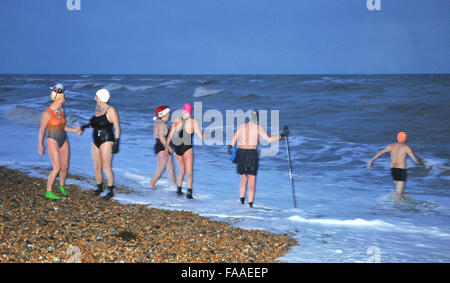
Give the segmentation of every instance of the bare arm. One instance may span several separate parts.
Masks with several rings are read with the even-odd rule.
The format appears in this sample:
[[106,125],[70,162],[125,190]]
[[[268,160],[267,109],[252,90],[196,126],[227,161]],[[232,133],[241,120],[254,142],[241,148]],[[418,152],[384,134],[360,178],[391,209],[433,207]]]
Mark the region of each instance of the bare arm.
[[178,126],[180,119],[179,117],[173,124],[171,128],[168,136],[166,145],[165,146],[165,152],[168,153],[169,151],[169,146],[171,139],[172,141],[173,134],[175,130],[175,127]]
[[81,129],[77,129],[66,126],[65,126],[64,130],[70,132],[74,133],[78,135],[81,135],[82,131]]
[[272,137],[268,135],[264,129],[260,124],[259,127],[259,135],[265,139],[270,142],[274,142],[280,140],[282,138],[281,135],[273,136]]
[[371,168],[372,167],[375,160],[377,159],[385,153],[390,152],[392,148],[392,145],[388,145],[388,146],[376,154],[369,162],[367,166],[367,168]]
[[113,124],[115,129],[115,138],[118,139],[120,138],[121,131],[120,127],[119,118],[117,113],[115,109],[111,106],[110,105],[110,109],[107,113],[107,115],[110,120]]
[[413,159],[415,163],[419,165],[423,164],[422,160],[418,157],[415,154],[412,148],[408,146],[407,150],[407,154]]
[[[72,128],[67,126],[65,126],[64,129],[66,131],[78,134],[80,135],[81,134],[81,130],[80,132],[79,129]],[[63,111],[63,114],[65,114],[64,112],[64,108],[62,111]]]
[[165,138],[166,131],[166,127],[160,123],[156,127],[157,136],[160,141],[164,146],[165,148],[167,141]]
[[41,123],[38,138],[38,153],[41,155],[43,155],[44,151],[43,141],[45,134],[47,124],[50,119],[50,116],[48,112],[46,111],[42,114],[41,119]]
[[199,125],[197,121],[198,120],[196,120],[192,118],[193,122],[193,124],[194,130],[197,135],[200,139],[204,139],[204,137],[201,130]]
[[238,139],[239,137],[241,127],[239,127],[235,133],[231,144],[231,147],[235,147]]

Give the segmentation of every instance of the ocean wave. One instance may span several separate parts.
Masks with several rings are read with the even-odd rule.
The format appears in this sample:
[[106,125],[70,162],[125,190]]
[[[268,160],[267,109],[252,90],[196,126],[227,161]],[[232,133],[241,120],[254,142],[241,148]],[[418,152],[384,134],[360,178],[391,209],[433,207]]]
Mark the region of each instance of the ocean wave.
[[205,85],[213,84],[217,83],[217,80],[198,80],[195,82],[203,85]]
[[110,91],[119,90],[140,91],[150,89],[156,87],[152,85],[139,85],[137,86],[124,84],[116,83],[112,83],[104,84],[106,83],[88,82],[84,82],[82,83],[76,83],[71,87],[74,89],[84,89],[89,88],[93,89],[104,88],[109,90]]
[[446,176],[450,176],[450,167],[446,165],[448,160],[436,158],[428,158],[423,160],[425,168],[429,170],[430,170],[431,176],[435,177],[436,176],[441,175]]
[[259,95],[253,93],[249,93],[249,94],[244,95],[240,98],[243,99],[256,99],[260,97]]
[[2,93],[12,91],[14,90],[14,87],[6,86],[1,86],[0,88],[0,92]]
[[378,219],[372,220],[367,220],[359,218],[353,219],[344,220],[334,219],[307,219],[297,215],[293,216],[287,218],[294,222],[310,224],[314,224],[326,226],[342,227],[351,228],[366,228],[389,232],[398,232],[416,234],[425,234],[430,235],[435,237],[446,238],[450,238],[450,235],[446,233],[441,231],[438,227],[421,227],[411,226],[406,224],[400,225],[395,225]]
[[208,88],[202,87],[198,87],[195,91],[193,95],[193,97],[201,97],[213,95],[219,93],[223,91],[223,90],[210,89]]
[[346,220],[332,219],[308,219],[295,215],[297,216],[292,216],[287,219],[295,222],[311,224],[317,224],[327,226],[338,226],[342,227],[361,228],[372,228],[384,230],[390,230],[396,226],[392,224],[381,220],[367,220],[359,218]]
[[175,85],[185,82],[182,80],[174,79],[176,80],[171,80],[159,83],[158,85],[160,86],[164,86],[169,88],[170,87],[175,87]]
[[320,79],[316,79],[300,81],[299,83],[303,85],[324,86],[330,87],[336,90],[338,90],[342,87],[353,87],[358,86],[362,83],[366,82],[367,80],[363,78],[357,79],[359,78],[339,78],[327,77],[323,77]]
[[115,83],[111,83],[106,85],[102,88],[108,89],[109,91],[118,90],[141,91],[154,88],[156,86],[148,85],[143,85],[137,86],[127,85]]
[[102,83],[90,82],[77,82],[71,87],[74,89],[94,88],[98,88],[102,86],[103,85]]
[[18,122],[23,124],[34,125],[38,125],[40,122],[42,112],[32,109],[16,105],[6,113],[6,119],[13,122]]

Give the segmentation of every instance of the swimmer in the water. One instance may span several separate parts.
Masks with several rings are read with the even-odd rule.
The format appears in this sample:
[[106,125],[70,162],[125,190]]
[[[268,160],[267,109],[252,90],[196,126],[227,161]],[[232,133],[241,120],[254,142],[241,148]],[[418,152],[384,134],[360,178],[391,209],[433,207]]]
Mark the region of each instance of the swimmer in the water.
[[166,168],[167,168],[169,180],[174,186],[176,183],[174,171],[174,165],[172,155],[173,151],[169,148],[168,155],[165,151],[165,147],[169,141],[168,138],[170,128],[167,122],[170,118],[170,108],[165,105],[161,105],[155,110],[155,114],[154,118],[155,122],[153,133],[155,140],[154,152],[158,160],[157,169],[152,178],[150,184],[149,183],[150,188],[154,188],[155,184],[159,179]]
[[419,165],[424,163],[415,155],[412,148],[406,144],[407,136],[405,132],[399,132],[397,135],[397,143],[391,144],[384,149],[377,153],[368,163],[367,168],[371,168],[375,160],[385,153],[390,152],[391,160],[391,174],[393,178],[394,183],[396,187],[395,199],[398,200],[402,198],[405,187],[407,177],[406,158],[408,154],[411,157],[415,163]]
[[69,145],[66,131],[72,132],[81,135],[81,129],[76,129],[66,126],[66,121],[63,106],[65,99],[63,86],[61,84],[57,84],[51,88],[51,93],[50,95],[52,103],[42,114],[38,142],[38,153],[43,156],[44,150],[43,140],[45,135],[45,131],[47,130],[47,137],[46,142],[49,155],[52,165],[52,170],[48,176],[46,192],[45,197],[49,199],[60,199],[60,197],[52,192],[52,188],[55,180],[58,174],[60,176],[58,189],[63,196],[68,194],[64,186],[68,171],[69,161]]
[[289,132],[286,126],[281,134],[274,136],[269,136],[262,126],[258,122],[258,113],[254,110],[248,110],[248,122],[240,125],[234,135],[232,143],[228,147],[228,153],[231,154],[231,149],[235,147],[238,143],[238,149],[236,155],[237,173],[241,175],[240,192],[240,200],[243,205],[244,203],[248,183],[249,191],[248,203],[250,207],[253,207],[256,185],[256,178],[259,162],[259,154],[257,149],[258,148],[260,136],[270,142],[275,142],[288,135]]
[[193,181],[193,164],[194,160],[193,149],[193,134],[196,133],[200,139],[203,139],[203,135],[197,120],[191,117],[192,107],[190,103],[185,103],[183,107],[183,116],[177,119],[173,124],[168,136],[169,143],[165,146],[165,151],[167,155],[170,147],[174,150],[178,165],[180,170],[177,179],[177,194],[182,195],[182,184],[185,172],[188,174],[187,183],[187,199],[193,199],[192,191]]
[[[95,197],[99,195],[103,192],[103,181],[102,168],[107,176],[108,192],[104,198],[108,200],[114,196],[114,177],[112,169],[112,160],[113,154],[119,153],[119,144],[121,131],[118,114],[112,106],[108,104],[110,97],[109,91],[105,89],[101,89],[96,92],[95,100],[97,104],[94,115],[92,117],[89,124],[82,126],[82,130],[89,127],[93,128],[93,142],[91,147],[92,151],[92,156],[95,168],[95,176],[97,184],[97,188],[94,192]],[[115,130],[113,134],[113,126]]]

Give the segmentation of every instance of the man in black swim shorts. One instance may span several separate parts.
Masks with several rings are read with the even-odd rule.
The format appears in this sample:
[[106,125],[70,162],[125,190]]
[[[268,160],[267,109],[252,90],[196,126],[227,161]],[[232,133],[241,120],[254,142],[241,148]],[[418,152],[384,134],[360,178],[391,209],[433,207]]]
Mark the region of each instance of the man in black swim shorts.
[[406,162],[406,158],[408,154],[413,160],[417,164],[423,164],[421,160],[415,155],[411,147],[406,144],[407,136],[405,132],[399,132],[397,135],[397,143],[391,144],[384,149],[377,153],[368,163],[367,168],[371,168],[375,160],[385,153],[390,152],[391,156],[391,174],[396,187],[395,199],[398,200],[402,198],[403,192],[405,187],[407,175]]
[[254,110],[247,111],[248,122],[239,126],[235,134],[231,145],[228,146],[228,153],[231,154],[231,148],[238,144],[238,148],[236,156],[237,173],[241,175],[240,192],[240,200],[242,204],[244,204],[247,187],[247,182],[249,187],[249,206],[252,208],[255,194],[256,180],[257,171],[258,171],[259,156],[257,148],[260,136],[270,142],[274,142],[279,140],[288,134],[287,128],[279,135],[271,137],[268,135],[262,126],[258,124],[258,113]]

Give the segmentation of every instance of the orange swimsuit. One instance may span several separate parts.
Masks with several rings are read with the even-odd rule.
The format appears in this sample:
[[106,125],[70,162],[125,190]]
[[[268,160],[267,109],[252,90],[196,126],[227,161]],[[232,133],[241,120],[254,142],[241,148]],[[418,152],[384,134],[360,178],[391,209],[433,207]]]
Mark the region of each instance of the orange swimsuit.
[[50,107],[46,109],[49,113],[51,118],[50,119],[47,124],[47,130],[48,134],[47,137],[49,138],[53,138],[57,143],[59,147],[63,146],[67,138],[66,132],[65,130],[66,120],[64,115],[64,111],[62,109],[60,114],[55,114],[51,108]]

